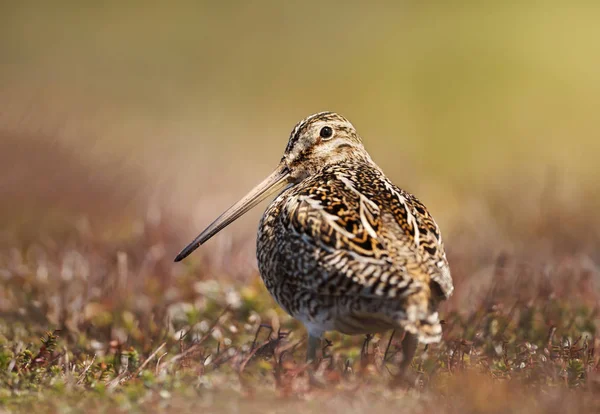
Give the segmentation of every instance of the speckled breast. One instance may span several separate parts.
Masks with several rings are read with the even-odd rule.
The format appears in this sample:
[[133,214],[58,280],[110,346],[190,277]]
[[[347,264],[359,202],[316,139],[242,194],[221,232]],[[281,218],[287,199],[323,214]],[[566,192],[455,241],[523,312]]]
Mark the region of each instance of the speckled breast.
[[[260,275],[267,289],[282,308],[293,317],[300,311],[297,297],[302,293],[294,288],[293,280],[299,276],[297,272],[311,265],[310,253],[307,246],[299,242],[297,235],[286,226],[284,207],[287,199],[293,189],[288,189],[281,194],[268,206],[259,223],[257,239],[257,258]],[[313,268],[317,263],[312,263]]]

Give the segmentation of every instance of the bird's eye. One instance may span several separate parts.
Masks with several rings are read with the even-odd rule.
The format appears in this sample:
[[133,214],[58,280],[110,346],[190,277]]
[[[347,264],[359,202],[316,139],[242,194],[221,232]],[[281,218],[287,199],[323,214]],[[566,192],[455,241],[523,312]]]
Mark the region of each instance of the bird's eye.
[[324,126],[320,131],[320,137],[325,138],[323,139],[331,138],[333,134],[333,132],[332,128],[328,126]]

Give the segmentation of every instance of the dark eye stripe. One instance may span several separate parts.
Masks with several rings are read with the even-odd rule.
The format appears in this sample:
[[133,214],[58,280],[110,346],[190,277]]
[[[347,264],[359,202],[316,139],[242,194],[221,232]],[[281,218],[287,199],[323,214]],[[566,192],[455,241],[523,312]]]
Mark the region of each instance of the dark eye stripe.
[[336,147],[334,148],[338,149],[343,148],[347,148],[351,147],[351,145],[347,143],[342,143],[340,144]]

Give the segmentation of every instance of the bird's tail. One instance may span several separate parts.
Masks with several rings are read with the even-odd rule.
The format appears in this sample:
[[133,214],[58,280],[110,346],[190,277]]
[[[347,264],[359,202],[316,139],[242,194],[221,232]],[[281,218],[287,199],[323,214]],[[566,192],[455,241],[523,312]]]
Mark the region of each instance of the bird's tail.
[[408,332],[415,334],[420,342],[427,344],[440,342],[442,335],[442,329],[437,312],[433,312],[424,318],[413,321],[406,320],[400,321],[401,326]]
[[427,289],[418,293],[411,295],[407,300],[406,313],[397,321],[406,331],[416,335],[419,341],[427,344],[440,342],[442,335],[442,329],[437,310],[435,305],[430,299],[430,293]]

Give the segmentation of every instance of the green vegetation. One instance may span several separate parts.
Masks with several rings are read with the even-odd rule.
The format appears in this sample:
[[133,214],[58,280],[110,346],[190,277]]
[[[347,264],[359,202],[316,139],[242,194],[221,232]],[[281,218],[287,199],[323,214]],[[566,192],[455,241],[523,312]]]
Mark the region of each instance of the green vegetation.
[[[200,251],[189,264],[173,265],[164,248],[172,245],[173,236],[148,223],[143,233],[118,243],[96,239],[90,229],[85,235],[76,229],[61,241],[49,239],[19,245],[0,251],[3,285],[0,296],[3,316],[0,322],[0,404],[9,410],[34,410],[45,412],[91,412],[145,410],[196,412],[201,406],[210,411],[302,411],[325,406],[333,412],[362,411],[368,407],[443,412],[571,412],[600,403],[600,359],[594,351],[598,348],[598,269],[591,266],[590,257],[557,250],[555,255],[543,258],[544,268],[518,259],[522,255],[502,253],[491,262],[481,256],[481,247],[464,245],[472,235],[457,236],[449,250],[458,292],[444,308],[444,342],[420,349],[411,369],[416,379],[415,387],[395,386],[394,375],[400,358],[399,341],[388,332],[369,339],[329,334],[322,362],[312,373],[304,363],[305,332],[301,326],[280,312],[254,273],[246,283],[216,278],[220,268],[210,263],[216,259]],[[532,252],[526,253],[535,259],[543,259]],[[557,248],[550,234],[544,236]]]

